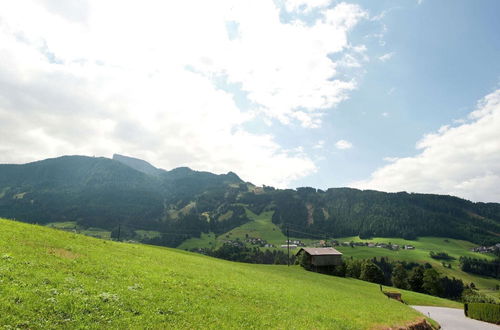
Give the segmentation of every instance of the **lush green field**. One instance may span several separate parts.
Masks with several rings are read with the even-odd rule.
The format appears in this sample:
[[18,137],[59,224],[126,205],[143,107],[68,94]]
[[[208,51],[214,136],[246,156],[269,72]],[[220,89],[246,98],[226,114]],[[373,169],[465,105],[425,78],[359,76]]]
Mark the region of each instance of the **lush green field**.
[[202,233],[200,238],[193,238],[186,240],[180,245],[179,244],[178,249],[189,250],[197,248],[208,248],[206,249],[214,248],[218,246],[218,242],[214,233]]
[[204,248],[215,248],[221,246],[225,241],[238,239],[244,241],[247,237],[252,237],[264,239],[269,243],[279,247],[281,244],[285,244],[286,240],[286,237],[276,225],[272,223],[271,218],[274,211],[263,212],[258,215],[247,209],[245,209],[247,216],[252,220],[222,235],[216,236],[212,233],[208,234],[204,234],[199,238],[188,239],[177,247],[181,249]]
[[[358,237],[345,237],[336,239],[340,242],[380,242],[397,244],[401,246],[408,245],[413,245],[416,250],[399,250],[395,251],[383,248],[369,247],[346,247],[340,246],[336,248],[343,253],[345,257],[361,258],[386,257],[392,260],[411,261],[421,263],[429,263],[445,276],[462,279],[466,283],[473,283],[483,292],[500,299],[500,292],[494,289],[496,285],[500,285],[500,281],[492,278],[470,274],[459,270],[459,256],[489,259],[493,259],[492,256],[473,252],[469,250],[477,245],[467,241],[435,237],[422,237],[415,240],[406,240],[398,238],[374,238],[367,240],[362,240]],[[183,249],[219,247],[225,240],[236,239],[244,240],[246,236],[262,238],[278,247],[286,242],[286,237],[271,220],[272,212],[267,212],[257,215],[247,209],[247,215],[252,221],[245,224],[217,237],[212,232],[210,235],[204,234],[198,239],[190,239],[182,243],[179,248]],[[445,252],[456,259],[444,262],[451,265],[451,268],[444,267],[440,260],[432,259],[429,255],[430,251],[439,252]],[[319,242],[318,240],[297,238],[309,245]],[[295,239],[292,234],[291,239]]]
[[[111,239],[111,231],[105,229],[92,227],[86,228],[79,226],[76,221],[68,221],[64,222],[52,222],[45,225],[45,226],[62,230],[68,231],[93,237],[98,238],[107,239]],[[160,233],[158,231],[144,230],[135,230],[135,239],[139,240],[155,238],[160,236]]]
[[246,236],[261,238],[272,244],[276,245],[285,244],[286,237],[276,225],[272,223],[271,219],[273,211],[262,212],[262,213],[258,215],[247,209],[245,209],[248,217],[251,221],[230,231],[227,233],[218,237],[219,242],[229,239],[233,240],[237,238],[241,240],[245,240]]
[[77,225],[76,221],[68,221],[66,222],[54,222],[46,224],[46,226],[53,228],[69,231],[76,233],[82,234],[98,238],[107,239],[111,239],[111,231],[100,228],[96,228],[92,227],[88,228],[83,228]]
[[[362,240],[357,237],[346,237],[338,239],[341,242],[358,242],[362,241],[367,242],[381,242],[397,244],[401,246],[410,244],[414,246],[416,250],[404,250],[402,249],[395,251],[383,248],[369,247],[336,247],[347,257],[362,258],[383,257],[387,257],[393,260],[412,261],[422,263],[428,262],[437,270],[444,275],[461,279],[467,283],[473,282],[479,288],[483,291],[499,297],[499,292],[491,290],[497,285],[500,285],[500,281],[492,278],[474,275],[461,271],[459,265],[459,257],[464,256],[487,259],[493,259],[492,256],[487,255],[470,251],[474,244],[466,241],[452,239],[432,237],[422,237],[415,240],[407,240],[396,238],[375,238],[367,240]],[[444,267],[440,260],[433,259],[429,255],[430,251],[439,252],[445,252],[456,259],[444,262],[447,264],[451,264],[451,268]]]
[[[51,328],[309,328],[352,329],[381,328],[407,324],[424,317],[407,306],[382,295],[377,285],[352,279],[340,278],[308,272],[298,267],[255,265],[235,263],[211,258],[178,250],[137,244],[117,243],[44,227],[4,220],[0,220],[0,326],[7,328],[28,328],[32,329]],[[457,303],[420,294],[403,291],[403,299],[411,304],[451,306],[460,307]]]

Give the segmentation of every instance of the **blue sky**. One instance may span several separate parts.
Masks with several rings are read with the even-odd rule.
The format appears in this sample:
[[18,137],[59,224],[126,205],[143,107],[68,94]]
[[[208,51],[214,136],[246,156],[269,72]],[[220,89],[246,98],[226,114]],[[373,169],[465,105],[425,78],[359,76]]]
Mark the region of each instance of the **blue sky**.
[[[369,176],[374,169],[385,164],[384,157],[402,157],[416,154],[415,145],[426,133],[435,131],[440,127],[467,116],[474,108],[477,101],[498,87],[500,82],[500,21],[498,17],[500,2],[496,1],[422,1],[421,5],[414,1],[364,1],[358,2],[373,15],[385,13],[379,21],[368,21],[361,24],[352,33],[352,39],[367,45],[371,60],[363,66],[365,71],[361,76],[358,89],[351,93],[350,98],[328,114],[324,121],[324,126],[313,135],[318,139],[333,142],[339,139],[345,139],[353,143],[353,149],[340,151],[330,150],[327,158],[319,163],[321,170],[317,173],[293,183],[297,186],[308,185],[317,187],[342,186]],[[376,59],[389,53],[394,55],[385,62]],[[380,33],[382,42],[367,35]],[[293,138],[294,132],[290,131],[290,141],[297,141]],[[312,137],[307,133],[301,139]],[[324,179],[327,172],[330,180]]]
[[283,187],[313,186],[319,188],[346,186],[368,189],[451,194],[477,201],[500,201],[500,30],[498,1],[420,0],[394,1],[274,0],[251,1],[239,0],[165,2],[128,0],[115,3],[92,0],[65,2],[54,0],[0,2],[0,128],[3,134],[0,144],[0,163],[21,163],[68,154],[107,156],[119,153],[144,159],[161,168],[170,169],[181,166],[218,173],[233,171],[249,182]]

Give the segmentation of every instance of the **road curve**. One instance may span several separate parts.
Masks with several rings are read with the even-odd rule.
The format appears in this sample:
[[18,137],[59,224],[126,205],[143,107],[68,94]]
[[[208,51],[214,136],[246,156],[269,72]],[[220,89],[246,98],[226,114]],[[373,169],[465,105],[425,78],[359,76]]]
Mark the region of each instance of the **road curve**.
[[410,306],[423,314],[433,319],[438,322],[441,326],[443,330],[500,330],[500,326],[468,318],[464,314],[463,309],[448,308],[442,307],[418,306]]

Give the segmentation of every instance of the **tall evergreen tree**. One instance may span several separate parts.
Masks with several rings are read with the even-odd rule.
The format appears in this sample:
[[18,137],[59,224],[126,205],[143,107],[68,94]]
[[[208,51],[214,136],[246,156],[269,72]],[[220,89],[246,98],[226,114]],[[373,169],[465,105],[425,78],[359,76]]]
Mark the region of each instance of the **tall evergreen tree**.
[[408,274],[406,270],[402,264],[398,263],[394,268],[392,274],[392,282],[395,287],[403,289],[407,289],[409,288],[408,279]]
[[442,293],[443,289],[441,285],[439,273],[434,269],[430,268],[431,269],[427,269],[424,271],[423,282],[422,287],[425,292],[431,295],[437,296],[441,296],[443,292]]
[[412,291],[419,292],[423,292],[423,287],[422,289],[424,273],[424,268],[421,266],[416,266],[411,272],[408,279],[409,286]]

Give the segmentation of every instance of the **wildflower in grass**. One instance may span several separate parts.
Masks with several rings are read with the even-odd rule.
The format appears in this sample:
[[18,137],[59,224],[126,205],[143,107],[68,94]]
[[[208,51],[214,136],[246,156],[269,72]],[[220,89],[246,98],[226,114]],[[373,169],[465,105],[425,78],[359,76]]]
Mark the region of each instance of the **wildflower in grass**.
[[137,291],[142,289],[142,286],[140,284],[136,283],[133,285],[128,287],[129,290],[133,291]]
[[100,293],[98,297],[101,299],[102,302],[111,302],[116,301],[118,300],[118,296],[115,294],[110,293],[106,292]]

